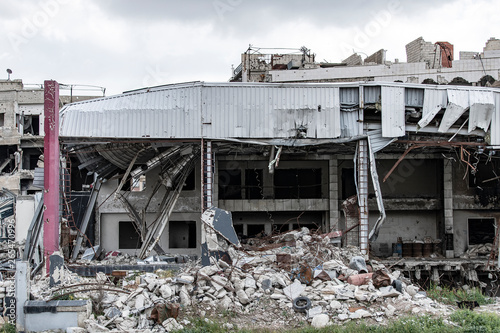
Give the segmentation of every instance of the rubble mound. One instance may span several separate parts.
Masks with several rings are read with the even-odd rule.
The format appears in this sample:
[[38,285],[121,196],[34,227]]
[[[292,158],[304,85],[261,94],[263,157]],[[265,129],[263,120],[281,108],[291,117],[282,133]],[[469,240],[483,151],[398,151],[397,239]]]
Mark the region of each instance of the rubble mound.
[[[111,282],[110,278],[101,272],[91,279],[80,277],[72,273],[66,273],[60,286],[50,289],[46,278],[39,279],[32,288],[32,293],[36,298],[48,300],[71,290],[75,298],[90,298],[94,314],[86,322],[86,330],[90,332],[119,331],[163,332],[181,328],[190,324],[191,318],[201,317],[239,327],[278,329],[300,327],[309,323],[316,328],[363,318],[383,324],[395,316],[413,314],[447,315],[453,311],[452,307],[433,301],[397,271],[393,272],[375,261],[366,263],[356,247],[338,248],[328,235],[311,234],[307,228],[287,233],[251,241],[239,248],[229,245],[210,258],[210,264],[203,267],[199,261],[188,262],[177,272],[159,270],[154,273],[140,273],[129,271],[126,277]],[[77,288],[88,284],[92,286],[93,292],[85,291],[85,287]]]

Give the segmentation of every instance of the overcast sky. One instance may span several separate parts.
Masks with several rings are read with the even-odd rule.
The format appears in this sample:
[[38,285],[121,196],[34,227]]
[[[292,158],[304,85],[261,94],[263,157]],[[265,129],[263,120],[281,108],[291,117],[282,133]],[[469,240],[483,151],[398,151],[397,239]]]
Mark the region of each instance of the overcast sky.
[[325,0],[251,0],[136,0],[0,0],[0,44],[0,79],[7,78],[6,68],[13,69],[12,79],[22,79],[24,83],[41,83],[50,78],[62,83],[95,85],[106,87],[106,96],[147,86],[192,81],[225,82],[230,78],[231,65],[238,66],[242,53],[251,45],[264,48],[298,48],[305,46],[315,53],[318,61],[339,62],[355,51],[362,55],[369,55],[382,48],[387,50],[387,59],[406,61],[405,44],[421,36],[427,41],[448,41],[455,45],[455,58],[458,59],[458,51],[481,51],[489,37],[500,37],[499,20],[500,0],[421,0],[417,1],[397,0],[351,0],[347,1]]

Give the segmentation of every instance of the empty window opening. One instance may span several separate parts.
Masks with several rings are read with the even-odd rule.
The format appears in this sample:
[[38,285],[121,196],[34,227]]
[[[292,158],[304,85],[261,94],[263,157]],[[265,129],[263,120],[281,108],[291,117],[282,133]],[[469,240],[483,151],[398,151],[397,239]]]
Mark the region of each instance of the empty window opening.
[[468,239],[469,245],[473,245],[489,243],[493,243],[495,234],[495,218],[468,218]]
[[169,248],[196,248],[197,243],[196,234],[196,221],[169,221]]
[[342,171],[341,179],[342,185],[342,199],[344,200],[356,194],[356,190],[354,176],[354,168],[343,168]]
[[120,221],[119,224],[119,249],[137,249],[142,246],[142,242],[140,236],[132,222],[128,221]]
[[0,113],[0,127],[3,127],[4,125],[5,114],[4,113]]
[[40,135],[39,128],[39,115],[25,115],[23,119],[23,134]]
[[182,190],[184,191],[188,191],[195,190],[195,180],[196,182],[195,172],[196,171],[192,170],[187,177]]
[[265,228],[264,224],[248,224],[247,227],[247,236],[251,238],[256,237],[260,237],[265,236]]
[[241,169],[231,169],[229,170],[219,170],[218,181],[219,199],[242,199],[242,195],[241,191],[242,187],[241,176]]
[[274,176],[275,196],[276,199],[307,199],[322,198],[321,169],[277,169]]
[[245,199],[263,199],[263,169],[245,169]]

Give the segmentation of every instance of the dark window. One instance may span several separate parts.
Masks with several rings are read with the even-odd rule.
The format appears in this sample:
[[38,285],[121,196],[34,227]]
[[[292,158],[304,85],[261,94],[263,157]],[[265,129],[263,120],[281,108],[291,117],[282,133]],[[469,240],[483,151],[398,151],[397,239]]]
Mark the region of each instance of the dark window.
[[219,170],[218,181],[219,195],[219,199],[241,199],[241,170],[237,169],[233,169],[229,170]]
[[196,248],[197,243],[196,236],[196,221],[169,221],[169,248]]
[[4,125],[4,113],[0,113],[0,127],[3,127]]
[[493,243],[495,234],[495,228],[494,226],[495,222],[495,218],[469,218],[468,223],[469,245],[483,244],[488,243]]
[[292,199],[321,198],[322,195],[321,190],[321,169],[277,169],[274,176],[275,196],[276,199]]
[[25,115],[24,118],[23,130],[23,134],[26,134],[39,135],[39,116],[37,115]]
[[500,184],[500,177],[498,177],[500,174],[500,164],[495,160],[493,160],[488,163],[481,161],[477,164],[475,172],[470,168],[469,177],[469,187],[471,188],[482,187],[480,188],[489,187],[498,187]]
[[258,237],[264,236],[264,232],[265,228],[263,224],[259,224],[255,225],[251,224],[248,224],[247,227],[247,236],[251,238],[253,237],[260,236]]
[[141,247],[142,243],[140,237],[134,226],[132,222],[128,221],[119,222],[119,249],[137,249]]
[[29,160],[29,164],[27,169],[26,167],[25,169],[34,170],[37,166],[39,158],[39,154],[32,154],[28,156]]
[[196,179],[194,170],[192,170],[188,176],[185,182],[182,190],[184,191],[188,191],[195,190],[195,179]]
[[346,199],[356,194],[356,189],[354,179],[354,168],[343,168],[342,171],[341,182],[342,180],[342,199]]
[[245,169],[245,193],[246,199],[263,199],[263,180],[262,182],[263,174],[263,169]]

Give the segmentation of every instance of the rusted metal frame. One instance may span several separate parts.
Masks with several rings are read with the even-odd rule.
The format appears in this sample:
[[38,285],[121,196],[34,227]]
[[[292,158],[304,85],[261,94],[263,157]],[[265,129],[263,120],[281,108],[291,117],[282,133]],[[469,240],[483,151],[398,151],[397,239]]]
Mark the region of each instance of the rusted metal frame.
[[409,146],[396,162],[390,170],[388,171],[383,180],[384,183],[392,173],[402,161],[409,152],[414,149],[417,148],[424,147],[421,145],[416,145],[414,146]]
[[413,144],[418,144],[428,146],[453,146],[457,147],[460,146],[485,146],[485,143],[473,142],[462,142],[434,141],[430,141],[410,140],[398,140],[394,143]]
[[[461,159],[462,162],[466,163],[467,167],[466,174],[467,176],[468,171],[468,167],[469,167],[474,171],[476,171],[477,168],[470,163],[470,158],[471,154],[464,148],[461,145],[461,151],[460,155]],[[464,151],[467,156],[467,160],[464,159]],[[465,175],[464,178],[465,180]]]
[[[384,183],[401,162],[408,153],[412,150],[418,148],[433,146],[438,147],[446,146],[453,147],[461,147],[461,158],[462,154],[463,146],[484,146],[484,143],[470,142],[458,142],[438,141],[434,142],[428,141],[421,141],[403,140],[399,140],[395,143],[403,143],[414,144],[408,147],[403,154],[385,176],[383,180]],[[472,167],[468,162],[462,159],[462,160],[468,164]]]

